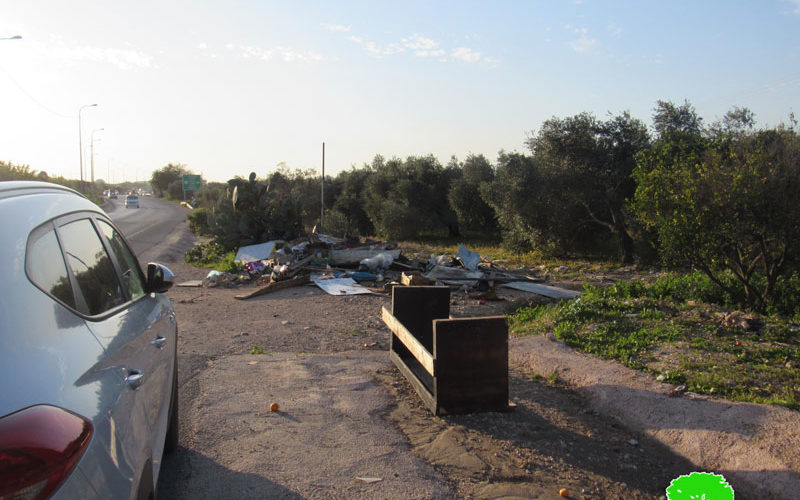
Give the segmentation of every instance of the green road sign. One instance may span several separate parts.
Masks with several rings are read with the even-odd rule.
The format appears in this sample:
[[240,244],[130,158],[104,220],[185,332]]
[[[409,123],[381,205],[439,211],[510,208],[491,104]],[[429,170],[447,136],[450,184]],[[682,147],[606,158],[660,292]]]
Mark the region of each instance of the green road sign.
[[201,175],[183,175],[182,182],[183,180],[183,191],[195,191],[199,190],[202,186]]

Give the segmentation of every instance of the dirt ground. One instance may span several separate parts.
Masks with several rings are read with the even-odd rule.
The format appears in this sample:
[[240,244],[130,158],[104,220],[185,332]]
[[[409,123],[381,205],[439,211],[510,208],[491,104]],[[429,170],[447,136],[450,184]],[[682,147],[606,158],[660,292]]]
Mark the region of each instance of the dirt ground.
[[[671,479],[700,469],[724,474],[740,498],[795,498],[800,488],[800,413],[779,408],[669,395],[671,387],[612,363],[584,356],[545,336],[510,340],[510,398],[517,405],[513,412],[433,417],[387,357],[389,332],[380,319],[380,311],[391,299],[372,295],[333,297],[308,284],[241,302],[232,297],[247,289],[174,288],[169,293],[180,321],[179,375],[182,435],[178,453],[165,459],[159,484],[160,498],[558,498],[560,488],[566,488],[570,498],[663,498]],[[451,309],[452,316],[494,315],[532,296],[501,288],[502,301],[481,303],[455,293]],[[178,282],[201,278],[208,272],[171,261]],[[272,401],[282,406],[276,413],[267,408]],[[249,354],[256,345],[265,354]]]

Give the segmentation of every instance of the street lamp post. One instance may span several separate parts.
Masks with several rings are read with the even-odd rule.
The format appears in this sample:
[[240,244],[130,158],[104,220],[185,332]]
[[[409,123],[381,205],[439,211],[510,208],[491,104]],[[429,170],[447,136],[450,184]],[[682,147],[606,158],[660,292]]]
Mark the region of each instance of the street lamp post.
[[94,173],[94,150],[93,152],[94,136],[95,132],[104,131],[104,128],[99,128],[92,131],[90,144],[91,166],[91,183],[93,187],[95,182]]
[[80,168],[80,178],[81,186],[83,186],[84,177],[83,172],[83,157],[82,136],[81,113],[84,108],[91,107],[95,107],[98,105],[96,104],[90,104],[84,105],[79,108],[78,116],[79,122],[79,146]]

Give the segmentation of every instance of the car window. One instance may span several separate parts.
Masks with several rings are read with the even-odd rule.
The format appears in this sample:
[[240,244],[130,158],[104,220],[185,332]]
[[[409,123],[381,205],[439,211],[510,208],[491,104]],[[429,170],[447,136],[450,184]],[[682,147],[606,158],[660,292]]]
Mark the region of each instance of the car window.
[[143,278],[137,261],[121,236],[115,228],[103,220],[98,220],[98,225],[110,243],[111,247],[111,251],[114,255],[120,267],[123,288],[126,289],[130,297],[135,300],[144,295],[145,295]]
[[85,300],[87,310],[80,311],[89,315],[98,315],[125,302],[125,298],[111,260],[101,242],[100,238],[89,219],[80,219],[59,227],[58,232],[68,264],[74,275]]
[[29,241],[26,262],[26,270],[31,281],[38,287],[70,307],[75,308],[75,299],[71,283],[69,279],[66,266],[53,227],[38,234],[34,233]]

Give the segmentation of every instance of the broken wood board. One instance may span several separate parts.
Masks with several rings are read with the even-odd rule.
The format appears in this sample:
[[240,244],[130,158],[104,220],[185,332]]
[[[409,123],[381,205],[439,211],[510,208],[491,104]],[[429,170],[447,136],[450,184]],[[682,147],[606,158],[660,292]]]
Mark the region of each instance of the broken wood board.
[[240,300],[252,298],[288,288],[298,286],[309,283],[309,275],[302,275],[295,278],[271,283],[247,294],[240,295],[236,295],[235,298]]
[[529,282],[512,282],[507,284],[499,285],[505,287],[537,294],[551,298],[560,299],[574,299],[583,293],[554,286],[545,285]]
[[401,283],[405,286],[420,286],[431,285],[435,284],[436,280],[425,277],[421,273],[417,272],[413,273],[409,273],[403,272],[401,275]]
[[190,280],[188,281],[176,284],[177,287],[200,287],[204,286],[202,280]]
[[331,265],[338,266],[358,265],[364,259],[374,257],[379,254],[384,253],[390,254],[393,260],[398,258],[401,252],[400,249],[390,250],[362,248],[351,249],[331,250],[328,257]]
[[435,375],[434,368],[434,360],[432,355],[402,323],[395,317],[391,313],[386,307],[382,307],[382,320],[392,332],[406,347],[428,373],[433,376]]

